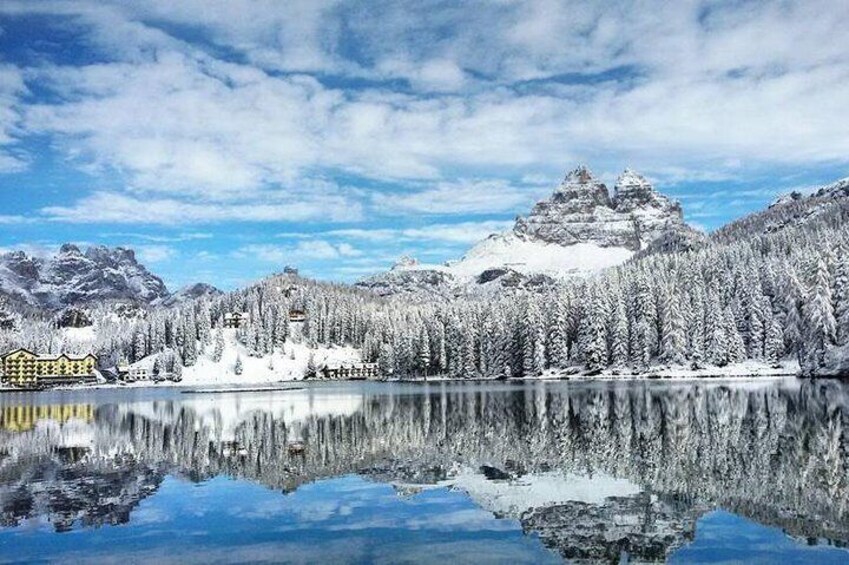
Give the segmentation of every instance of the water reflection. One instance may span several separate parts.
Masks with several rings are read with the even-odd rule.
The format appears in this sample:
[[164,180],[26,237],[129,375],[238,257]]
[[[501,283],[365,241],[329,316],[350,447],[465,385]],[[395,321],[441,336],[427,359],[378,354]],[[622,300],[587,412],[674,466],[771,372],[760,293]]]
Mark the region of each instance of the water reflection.
[[774,526],[800,541],[844,546],[849,540],[846,416],[849,387],[836,382],[773,381],[746,385],[662,385],[642,383],[491,385],[339,385],[281,392],[209,395],[167,393],[129,401],[103,393],[56,402],[51,396],[18,394],[0,397],[0,520],[7,529],[35,520],[48,521],[55,531],[131,522],[138,503],[156,492],[168,475],[199,482],[223,475],[291,493],[318,479],[356,474],[380,484],[390,484],[399,496],[407,497],[446,487],[466,494],[477,507],[519,524],[567,559],[618,562],[623,553],[638,561],[661,561],[694,540],[697,521],[718,508],[763,525]]

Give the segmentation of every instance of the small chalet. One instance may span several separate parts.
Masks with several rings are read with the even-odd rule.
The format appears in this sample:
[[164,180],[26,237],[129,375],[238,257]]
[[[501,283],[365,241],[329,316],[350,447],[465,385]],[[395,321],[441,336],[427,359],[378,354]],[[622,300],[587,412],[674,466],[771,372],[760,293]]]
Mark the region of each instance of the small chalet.
[[294,309],[289,311],[289,320],[292,322],[304,322],[306,319],[306,313],[302,310]]
[[224,314],[223,319],[223,328],[239,328],[246,324],[249,320],[249,317],[247,313],[239,312],[229,312]]
[[119,376],[123,381],[128,382],[147,381],[151,379],[151,372],[148,368],[135,366],[119,366],[118,369]]

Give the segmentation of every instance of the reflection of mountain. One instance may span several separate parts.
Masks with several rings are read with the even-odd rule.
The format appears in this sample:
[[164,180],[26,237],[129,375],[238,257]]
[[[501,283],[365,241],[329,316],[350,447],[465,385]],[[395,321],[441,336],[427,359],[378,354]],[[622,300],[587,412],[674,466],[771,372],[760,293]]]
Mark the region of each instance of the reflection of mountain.
[[616,560],[623,550],[637,560],[660,560],[692,538],[696,519],[708,510],[720,506],[762,523],[778,526],[793,536],[849,542],[848,436],[844,430],[849,386],[821,382],[796,385],[721,386],[717,385],[654,386],[646,383],[501,387],[475,384],[292,391],[268,396],[226,395],[209,402],[192,397],[96,407],[92,421],[73,420],[16,431],[0,429],[0,501],[4,524],[14,524],[25,518],[48,515],[68,528],[72,519],[88,525],[121,522],[140,499],[154,492],[166,471],[197,479],[223,474],[255,481],[275,489],[291,490],[314,479],[354,472],[394,484],[405,494],[435,485],[464,489],[477,504],[500,516],[514,517],[563,555],[576,560]]

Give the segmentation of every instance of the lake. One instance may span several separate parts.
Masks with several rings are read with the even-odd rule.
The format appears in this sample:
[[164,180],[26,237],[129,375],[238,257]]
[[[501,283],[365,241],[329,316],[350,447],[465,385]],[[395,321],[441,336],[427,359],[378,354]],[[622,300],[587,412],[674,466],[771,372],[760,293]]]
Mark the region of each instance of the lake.
[[85,390],[0,394],[0,562],[143,562],[430,563],[691,562],[849,563],[848,386],[835,381],[760,380],[756,381],[455,383],[311,383],[292,390],[202,394],[172,389]]

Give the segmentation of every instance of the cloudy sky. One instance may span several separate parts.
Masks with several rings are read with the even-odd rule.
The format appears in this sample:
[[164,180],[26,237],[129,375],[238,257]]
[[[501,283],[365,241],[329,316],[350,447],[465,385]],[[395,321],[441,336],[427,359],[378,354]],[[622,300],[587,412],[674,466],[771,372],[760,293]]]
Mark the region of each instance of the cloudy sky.
[[0,2],[0,249],[21,248],[43,254],[65,241],[129,246],[172,287],[201,279],[229,289],[294,263],[307,275],[348,281],[384,269],[403,253],[431,262],[457,257],[483,235],[506,228],[514,216],[551,191],[566,170],[584,162],[610,183],[625,165],[644,173],[663,191],[681,200],[689,222],[708,230],[766,204],[779,192],[820,184],[849,175],[849,42],[849,1],[572,2],[547,0],[431,1],[228,0],[40,1]]

